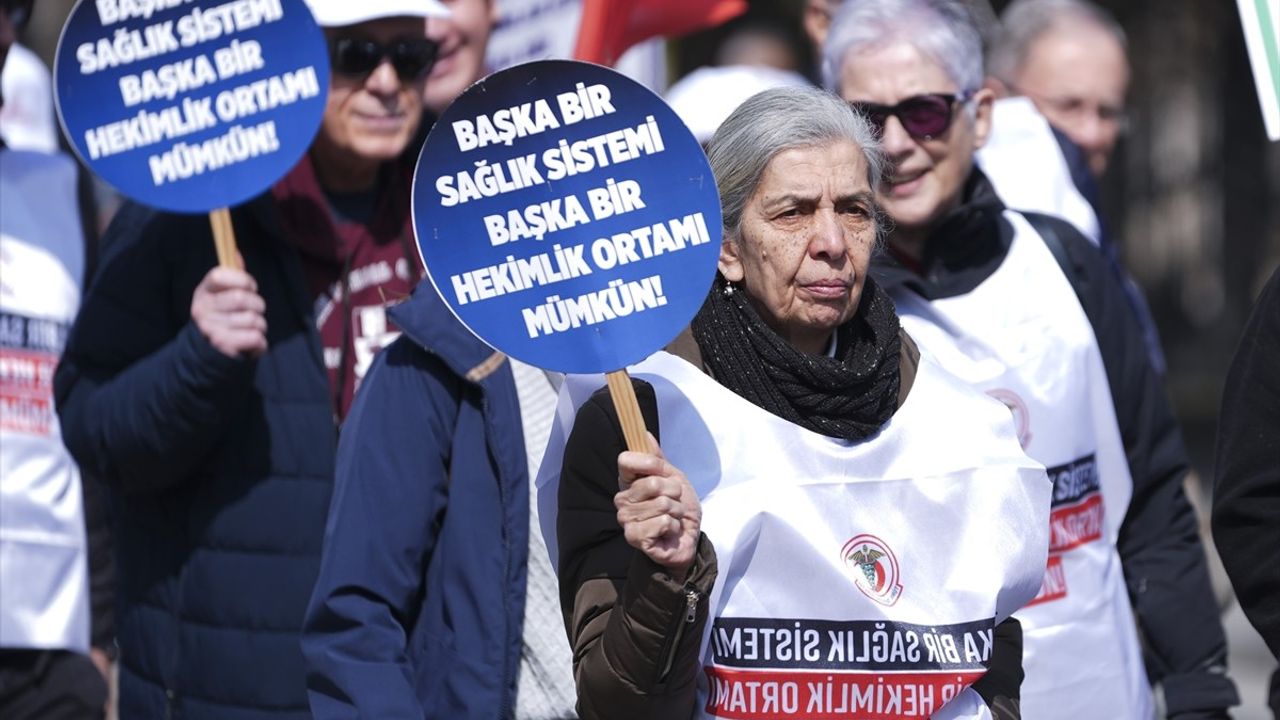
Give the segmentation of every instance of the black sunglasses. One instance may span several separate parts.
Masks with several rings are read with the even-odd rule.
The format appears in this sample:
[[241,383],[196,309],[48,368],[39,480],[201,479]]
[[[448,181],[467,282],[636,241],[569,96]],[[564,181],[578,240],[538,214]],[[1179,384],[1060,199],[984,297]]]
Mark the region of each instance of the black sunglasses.
[[376,69],[385,59],[389,59],[401,80],[407,81],[417,79],[430,71],[437,58],[438,43],[425,38],[396,41],[385,45],[371,40],[351,37],[337,37],[330,41],[331,68],[336,72],[352,76],[366,75]]
[[889,117],[894,115],[912,138],[929,140],[946,132],[952,122],[954,106],[958,103],[963,104],[973,97],[976,91],[968,90],[957,94],[933,93],[909,97],[892,106],[860,101],[849,102],[851,106],[868,119],[878,138],[882,136]]

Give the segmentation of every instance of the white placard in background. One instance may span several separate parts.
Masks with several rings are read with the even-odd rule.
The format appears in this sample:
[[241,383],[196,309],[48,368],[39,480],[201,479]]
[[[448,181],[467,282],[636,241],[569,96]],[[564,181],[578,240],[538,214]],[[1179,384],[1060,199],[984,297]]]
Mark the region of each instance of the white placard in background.
[[1280,5],[1271,0],[1237,0],[1249,56],[1267,134],[1272,141],[1280,140]]
[[[486,67],[493,72],[530,61],[552,59],[572,59],[582,16],[582,0],[496,0],[499,17],[487,47]],[[665,91],[667,84],[664,43],[660,38],[641,43],[630,49],[617,61],[615,69],[660,95]]]

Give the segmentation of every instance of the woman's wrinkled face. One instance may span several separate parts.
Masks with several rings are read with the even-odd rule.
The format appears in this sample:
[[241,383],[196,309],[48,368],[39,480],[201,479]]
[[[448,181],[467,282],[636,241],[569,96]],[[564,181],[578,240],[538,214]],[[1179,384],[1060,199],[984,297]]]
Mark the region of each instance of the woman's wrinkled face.
[[736,238],[729,234],[723,244],[719,266],[721,273],[744,290],[765,322],[798,349],[815,354],[824,352],[832,331],[856,313],[875,240],[874,200],[867,176],[867,163],[859,147],[849,140],[831,144],[782,151],[768,163],[755,190],[744,209]]
[[[933,138],[911,137],[897,117],[888,117],[881,140],[888,165],[879,195],[880,205],[893,221],[896,231],[927,235],[960,202],[964,185],[972,167],[974,152],[984,143],[989,127],[991,90],[980,90],[969,103],[978,105],[976,115],[960,103],[953,104],[951,124],[946,131]],[[841,69],[840,94],[845,100],[892,106],[905,99],[924,94],[943,93],[956,95],[971,88],[960,88],[937,63],[910,44],[898,42],[848,54]]]

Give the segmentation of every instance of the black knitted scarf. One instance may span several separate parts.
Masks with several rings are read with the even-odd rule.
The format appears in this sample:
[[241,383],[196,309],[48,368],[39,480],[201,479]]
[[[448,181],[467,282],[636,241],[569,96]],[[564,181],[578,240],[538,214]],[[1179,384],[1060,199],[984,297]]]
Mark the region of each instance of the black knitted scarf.
[[873,434],[896,412],[899,391],[899,322],[890,297],[867,277],[856,314],[837,329],[836,358],[800,352],[765,324],[740,288],[727,292],[728,284],[718,273],[712,290],[692,323],[692,331],[708,370],[718,382],[754,404],[792,423],[829,437],[858,440]]

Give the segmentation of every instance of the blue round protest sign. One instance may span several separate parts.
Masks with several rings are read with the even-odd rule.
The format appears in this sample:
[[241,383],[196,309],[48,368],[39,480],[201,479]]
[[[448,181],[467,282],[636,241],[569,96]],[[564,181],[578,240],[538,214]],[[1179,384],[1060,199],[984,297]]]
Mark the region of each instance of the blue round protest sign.
[[537,61],[499,72],[472,86],[447,109],[428,137],[417,166],[413,191],[413,222],[423,260],[434,286],[455,314],[473,333],[495,348],[532,365],[565,372],[586,373],[617,371],[663,347],[688,324],[704,300],[716,270],[722,232],[718,192],[703,150],[683,123],[658,96],[634,81],[606,67],[571,61]]
[[293,167],[312,142],[324,112],[329,80],[328,54],[324,37],[303,0],[224,0],[218,3],[187,0],[80,0],[64,25],[54,65],[57,108],[66,135],[81,159],[100,177],[131,198],[154,207],[177,212],[202,212],[238,204],[262,192]]

